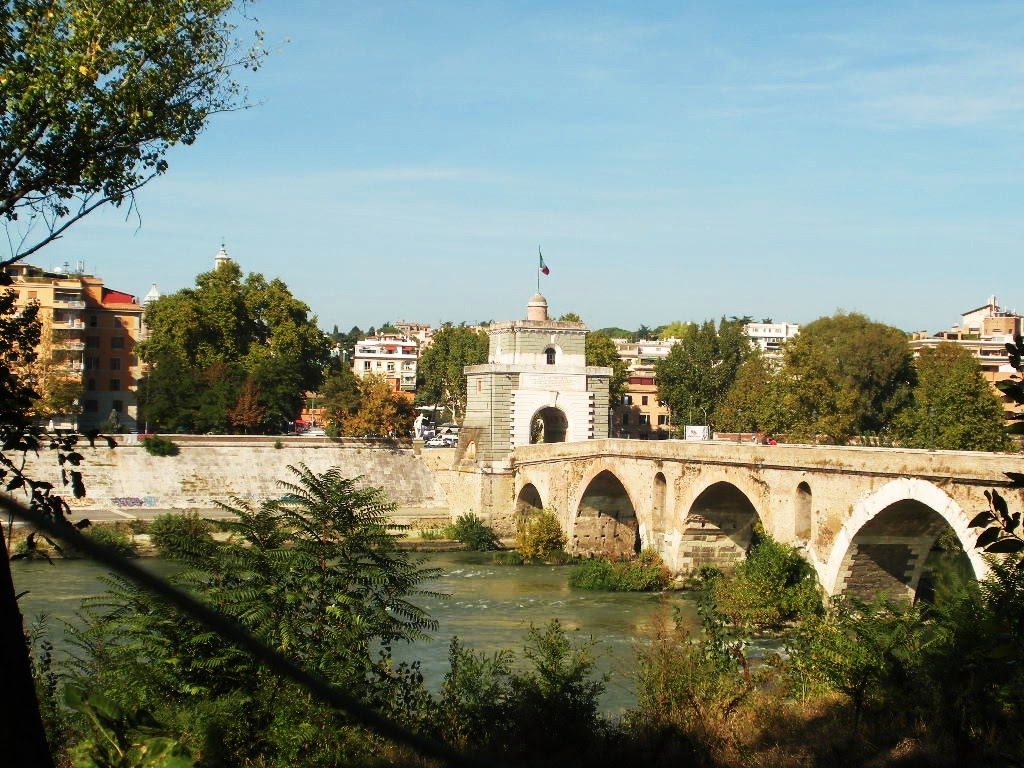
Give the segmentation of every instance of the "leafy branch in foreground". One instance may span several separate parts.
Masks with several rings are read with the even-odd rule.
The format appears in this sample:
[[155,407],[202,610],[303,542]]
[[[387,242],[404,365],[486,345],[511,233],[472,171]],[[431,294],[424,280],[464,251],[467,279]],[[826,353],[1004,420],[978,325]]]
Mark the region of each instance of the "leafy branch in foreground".
[[134,206],[134,192],[169,168],[165,155],[174,144],[193,144],[212,114],[236,109],[244,104],[244,93],[231,74],[239,67],[257,69],[263,57],[261,34],[256,32],[252,48],[239,44],[237,25],[230,20],[235,0],[108,0],[99,4],[85,0],[11,0],[0,7],[0,125],[0,213],[7,233],[10,256],[0,266],[18,261],[61,237],[68,228],[105,204]]

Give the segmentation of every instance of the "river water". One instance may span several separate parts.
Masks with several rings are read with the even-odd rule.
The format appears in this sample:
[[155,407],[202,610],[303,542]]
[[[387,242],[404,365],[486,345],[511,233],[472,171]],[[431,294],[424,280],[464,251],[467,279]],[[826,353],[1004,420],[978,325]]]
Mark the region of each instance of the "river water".
[[[531,623],[539,626],[556,617],[576,638],[597,640],[593,649],[598,671],[611,675],[601,704],[606,713],[617,714],[635,701],[632,673],[636,643],[643,642],[663,601],[678,609],[686,622],[696,624],[696,605],[688,593],[669,593],[665,597],[650,594],[577,591],[567,586],[571,566],[519,566],[495,565],[489,553],[452,552],[431,554],[424,565],[442,570],[440,578],[425,585],[425,589],[449,595],[441,598],[427,596],[414,600],[440,622],[432,640],[394,648],[397,661],[419,660],[428,685],[436,690],[448,668],[448,649],[451,638],[457,635],[463,644],[488,653],[507,648],[520,654]],[[57,560],[52,566],[44,562],[12,562],[16,590],[29,592],[21,600],[22,611],[30,621],[42,612],[49,616],[49,631],[58,650],[65,646],[61,620],[73,621],[82,598],[102,592],[103,569],[85,560]],[[155,558],[139,561],[159,573],[167,574],[174,566]]]

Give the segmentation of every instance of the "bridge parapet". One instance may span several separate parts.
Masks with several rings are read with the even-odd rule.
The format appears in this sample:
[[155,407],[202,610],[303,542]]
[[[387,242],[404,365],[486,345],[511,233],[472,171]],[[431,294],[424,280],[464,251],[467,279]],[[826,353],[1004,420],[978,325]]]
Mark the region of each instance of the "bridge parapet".
[[1024,474],[1024,457],[1020,454],[863,447],[859,446],[793,445],[782,444],[774,446],[713,440],[705,441],[668,440],[644,441],[609,438],[600,440],[522,446],[514,449],[512,467],[603,456],[622,458],[630,457],[650,461],[672,461],[777,468],[793,471],[806,470],[882,476],[955,479],[959,481],[998,486],[1010,485],[1005,472],[1011,471]]

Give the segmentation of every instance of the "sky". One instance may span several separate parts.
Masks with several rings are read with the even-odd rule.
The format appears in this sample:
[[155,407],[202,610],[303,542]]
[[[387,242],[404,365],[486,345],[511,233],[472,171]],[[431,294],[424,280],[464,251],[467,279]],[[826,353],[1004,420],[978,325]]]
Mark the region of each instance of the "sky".
[[839,310],[858,311],[906,330],[944,330],[995,292],[1004,307],[1024,310],[1017,265],[1024,234],[1024,6],[1018,2],[554,2],[424,3],[263,0],[251,6],[271,52],[259,72],[242,74],[251,107],[215,117],[196,144],[171,151],[169,172],[140,191],[137,215],[114,209],[95,214],[32,260],[44,267],[81,262],[110,286],[143,296],[154,281],[164,294],[192,285],[196,274],[210,269],[221,241],[243,270],[281,277],[327,330],[405,320],[429,323],[517,319],[537,286],[538,246],[552,273],[540,282],[554,315],[575,310],[592,327],[653,325],[731,315],[804,323]]

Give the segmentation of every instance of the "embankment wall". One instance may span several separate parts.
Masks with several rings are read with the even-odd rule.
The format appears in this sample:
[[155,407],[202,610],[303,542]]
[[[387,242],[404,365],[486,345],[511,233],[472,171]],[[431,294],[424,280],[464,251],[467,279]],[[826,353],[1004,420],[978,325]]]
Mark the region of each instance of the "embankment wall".
[[[451,452],[417,455],[412,448],[370,442],[307,438],[279,438],[167,435],[180,446],[180,453],[172,457],[154,457],[126,436],[115,450],[98,443],[96,448],[80,447],[84,459],[81,468],[87,491],[86,499],[68,501],[80,509],[118,509],[128,513],[134,508],[211,510],[217,502],[230,503],[233,497],[253,501],[281,497],[285,492],[277,482],[293,478],[287,466],[304,464],[317,473],[337,465],[346,476],[361,476],[361,485],[381,486],[402,509],[446,510],[451,508],[439,478],[446,461],[450,464]],[[30,456],[27,465],[30,477],[62,486],[56,452],[44,450],[38,457]]]

